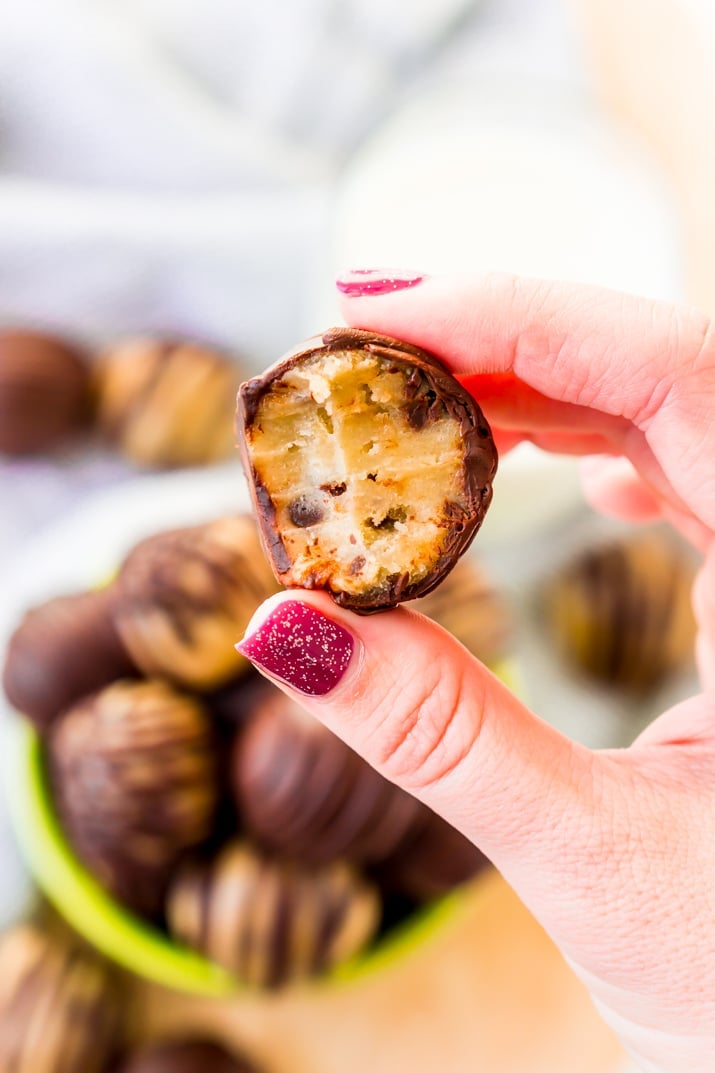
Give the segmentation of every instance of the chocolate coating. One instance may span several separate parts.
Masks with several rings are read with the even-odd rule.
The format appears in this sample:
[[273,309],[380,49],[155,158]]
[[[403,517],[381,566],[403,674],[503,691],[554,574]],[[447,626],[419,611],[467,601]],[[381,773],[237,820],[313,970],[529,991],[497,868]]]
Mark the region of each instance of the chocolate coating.
[[271,684],[265,683],[256,695],[247,724],[236,740],[231,763],[231,777],[239,813],[246,831],[266,849],[315,866],[342,858],[364,864],[383,861],[414,835],[429,811],[418,801],[382,777],[342,741]]
[[429,813],[428,818],[413,840],[402,846],[376,873],[378,880],[386,889],[407,897],[418,903],[428,902],[444,896],[457,887],[477,876],[489,863],[488,859],[470,842],[454,828],[435,814]]
[[257,1068],[245,1059],[230,1054],[216,1043],[208,1040],[177,1040],[146,1047],[136,1052],[117,1069],[114,1073],[258,1073]]
[[15,456],[34,454],[54,450],[86,423],[90,413],[90,374],[88,365],[81,351],[70,344],[52,336],[36,332],[18,331],[0,332],[0,452]]
[[490,429],[478,405],[433,355],[409,344],[358,329],[334,328],[296,348],[263,374],[240,386],[236,423],[242,460],[250,485],[264,545],[277,578],[288,587],[325,588],[339,604],[363,612],[376,611],[426,594],[439,584],[473,540],[490,503],[497,456]]
[[216,689],[250,667],[247,661],[233,648],[259,604],[278,589],[263,555],[254,521],[248,516],[222,518],[209,524],[161,533],[138,544],[123,563],[113,590],[113,617],[118,633],[137,666],[147,675],[158,675],[200,691]]
[[171,934],[226,968],[244,982],[260,988],[275,988],[324,972],[356,955],[376,934],[380,917],[379,899],[375,888],[341,861],[315,871],[263,856],[244,842],[228,843],[212,863],[188,865],[180,872],[170,892],[167,913]]
[[568,664],[596,681],[637,694],[645,694],[663,684],[669,675],[692,669],[696,625],[690,597],[696,569],[691,556],[664,531],[655,529],[590,547],[566,564],[549,582],[541,595],[542,609],[552,639]]
[[54,930],[47,931],[31,922],[13,927],[0,938],[0,1069],[5,1073],[103,1073],[112,1057],[121,1033],[121,995],[118,981],[108,964],[67,933]]
[[233,402],[241,374],[236,363],[214,349],[192,343],[147,339],[133,339],[121,343],[104,354],[98,365],[96,384],[99,426],[104,435],[132,460],[142,465],[161,467],[189,466],[212,462],[229,455],[233,446]]
[[48,742],[48,767],[57,811],[72,846],[96,878],[124,904],[151,918],[160,911],[168,878],[184,852],[205,840],[212,831],[218,798],[216,745],[209,718],[197,700],[183,695],[161,681],[123,682],[118,682],[82,700],[53,725]]
[[133,675],[133,665],[114,627],[110,610],[110,597],[107,589],[57,597],[29,610],[11,637],[6,653],[2,684],[9,703],[30,719],[40,731],[44,731],[64,709],[82,697],[117,679]]

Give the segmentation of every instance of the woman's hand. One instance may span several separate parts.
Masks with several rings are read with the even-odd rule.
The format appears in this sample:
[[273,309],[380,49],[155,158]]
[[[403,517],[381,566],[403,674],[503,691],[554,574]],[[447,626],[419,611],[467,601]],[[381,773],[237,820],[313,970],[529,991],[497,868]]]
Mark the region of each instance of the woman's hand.
[[[645,1070],[666,1073],[711,1073],[715,1068],[715,514],[715,334],[706,316],[598,289],[493,276],[471,279],[360,272],[339,279],[348,323],[398,337],[431,350],[468,384],[489,419],[502,451],[525,438],[548,450],[609,457],[589,463],[588,483],[593,501],[626,517],[668,516],[699,548],[705,557],[694,595],[699,622],[698,661],[705,691],[663,714],[629,750],[588,751],[540,720],[438,626],[405,607],[370,617],[354,616],[319,592],[282,593],[258,609],[240,649],[388,778],[414,794],[468,836],[488,855],[552,936],[591,991],[604,1016]],[[311,682],[305,676],[306,645],[313,653]]]

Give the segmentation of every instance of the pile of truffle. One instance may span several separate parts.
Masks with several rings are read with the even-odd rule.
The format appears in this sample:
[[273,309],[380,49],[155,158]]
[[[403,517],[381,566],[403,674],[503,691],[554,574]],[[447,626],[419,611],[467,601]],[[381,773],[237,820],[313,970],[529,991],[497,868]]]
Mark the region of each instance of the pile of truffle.
[[0,332],[0,455],[21,456],[54,452],[74,440],[94,435],[138,465],[159,468],[197,465],[226,458],[232,451],[234,401],[242,373],[235,359],[212,348],[190,342],[141,338],[126,340],[94,356],[73,342],[52,335],[16,330]]
[[[56,598],[28,612],[8,646],[3,686],[12,705],[34,722],[46,745],[47,768],[56,808],[74,853],[117,900],[251,985],[271,988],[323,973],[356,956],[397,921],[476,874],[485,863],[480,853],[434,813],[381,777],[343,743],[257,674],[234,649],[258,603],[277,589],[250,516],[237,516],[156,535],[134,547],[107,588]],[[436,593],[416,603],[486,662],[493,664],[506,653],[510,630],[504,602],[471,559],[462,559]]]
[[36,917],[7,931],[0,939],[0,1068],[5,1073],[208,1073],[262,1073],[255,1064],[241,1055],[230,1053],[215,1041],[195,1038],[164,1040],[140,1046],[130,1040],[131,1003],[127,980],[51,915],[41,911]]

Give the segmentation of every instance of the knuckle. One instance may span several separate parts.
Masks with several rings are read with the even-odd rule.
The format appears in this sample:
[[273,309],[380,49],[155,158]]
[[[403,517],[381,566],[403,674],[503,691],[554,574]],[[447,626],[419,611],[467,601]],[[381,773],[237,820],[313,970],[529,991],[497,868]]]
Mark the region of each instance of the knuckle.
[[401,682],[398,695],[391,694],[383,699],[381,716],[375,723],[379,743],[375,753],[379,768],[386,777],[410,790],[417,792],[443,781],[459,770],[479,739],[482,723],[482,702],[472,691],[468,696],[463,674],[437,660],[406,686]]

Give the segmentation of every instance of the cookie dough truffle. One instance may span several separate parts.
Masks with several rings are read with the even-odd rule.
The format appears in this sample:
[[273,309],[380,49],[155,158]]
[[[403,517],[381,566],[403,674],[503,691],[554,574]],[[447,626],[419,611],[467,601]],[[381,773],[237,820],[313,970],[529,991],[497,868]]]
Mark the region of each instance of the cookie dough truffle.
[[13,634],[8,645],[3,674],[3,688],[10,703],[33,722],[43,732],[63,710],[81,697],[133,672],[133,665],[113,625],[110,607],[110,596],[106,589],[56,597],[28,611]]
[[217,1044],[207,1040],[177,1040],[147,1047],[137,1052],[120,1065],[116,1073],[258,1073],[255,1066],[243,1059],[230,1054]]
[[113,589],[113,616],[118,633],[137,666],[146,674],[161,676],[199,691],[216,689],[250,666],[233,648],[259,604],[278,589],[262,551],[254,520],[248,515],[220,519],[209,524],[161,533],[138,544],[125,560]]
[[36,454],[54,450],[86,424],[90,415],[90,371],[84,356],[77,348],[53,336],[27,331],[9,331],[0,333],[0,453],[16,456]]
[[692,667],[696,625],[690,597],[696,569],[687,552],[659,528],[616,539],[588,549],[561,568],[542,593],[543,610],[550,634],[565,661],[578,671],[603,684],[643,695],[663,684],[669,676]]
[[261,376],[240,386],[237,422],[240,445],[264,540],[277,577],[287,587],[326,588],[338,603],[359,611],[375,611],[427,593],[444,578],[476,534],[490,502],[498,457],[488,424],[474,400],[432,355],[408,344],[357,329],[335,328],[297,348]]
[[170,893],[167,914],[173,935],[212,959],[246,983],[261,988],[274,988],[324,972],[350,959],[368,944],[378,929],[380,915],[378,891],[342,861],[315,871],[264,856],[244,842],[228,843],[211,864],[191,864],[180,873]]
[[53,727],[49,739],[49,773],[58,815],[72,846],[94,876],[124,904],[151,918],[161,909],[168,878],[184,852],[203,842],[211,833],[217,806],[218,786],[216,747],[209,718],[197,700],[179,693],[162,681],[118,682],[86,698],[65,713]]
[[132,339],[119,344],[100,357],[96,377],[97,412],[99,426],[105,437],[137,464],[158,467],[191,466],[220,460],[231,453],[234,441],[233,424],[235,395],[241,376],[238,366],[226,356],[210,348],[187,342],[170,342],[152,339]]

